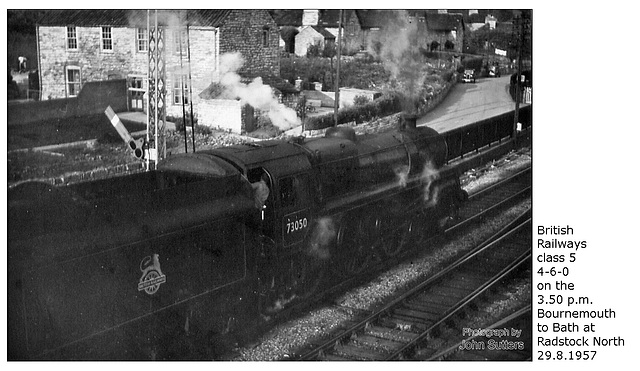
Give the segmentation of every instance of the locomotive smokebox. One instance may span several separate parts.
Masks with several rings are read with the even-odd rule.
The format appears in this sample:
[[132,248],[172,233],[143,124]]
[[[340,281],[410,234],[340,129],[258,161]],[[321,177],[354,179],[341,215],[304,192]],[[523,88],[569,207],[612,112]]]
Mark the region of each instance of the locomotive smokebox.
[[418,115],[414,113],[403,112],[401,116],[402,120],[400,127],[404,130],[411,129],[416,129],[417,125],[417,121]]

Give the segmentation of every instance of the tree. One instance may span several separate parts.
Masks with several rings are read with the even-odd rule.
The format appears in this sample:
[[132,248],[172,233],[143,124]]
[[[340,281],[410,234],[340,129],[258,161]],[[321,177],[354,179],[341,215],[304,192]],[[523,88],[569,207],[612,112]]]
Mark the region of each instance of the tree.
[[285,43],[285,51],[289,53],[294,53],[295,51],[295,36],[300,32],[294,27],[286,26],[288,27],[283,27],[280,32],[282,38]]
[[517,12],[515,19],[514,17],[510,41],[511,43],[511,47],[517,54],[518,47],[522,47],[522,59],[530,59],[532,55],[532,43],[531,34],[532,18],[531,10],[522,10]]
[[454,43],[452,41],[448,40],[445,43],[445,50],[450,50],[454,49]]

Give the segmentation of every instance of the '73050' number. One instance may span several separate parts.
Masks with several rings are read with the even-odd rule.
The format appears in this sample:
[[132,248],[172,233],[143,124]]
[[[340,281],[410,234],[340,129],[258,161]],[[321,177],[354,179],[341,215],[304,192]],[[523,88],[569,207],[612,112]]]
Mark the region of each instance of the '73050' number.
[[286,223],[286,233],[288,234],[306,228],[308,224],[308,221],[306,217],[302,218]]

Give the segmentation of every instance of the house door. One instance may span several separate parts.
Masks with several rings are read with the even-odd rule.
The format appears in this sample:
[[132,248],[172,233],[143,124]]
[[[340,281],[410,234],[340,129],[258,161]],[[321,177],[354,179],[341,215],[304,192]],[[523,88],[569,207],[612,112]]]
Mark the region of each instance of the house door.
[[146,76],[140,75],[129,75],[127,78],[129,109],[131,111],[146,111],[145,92],[146,94]]

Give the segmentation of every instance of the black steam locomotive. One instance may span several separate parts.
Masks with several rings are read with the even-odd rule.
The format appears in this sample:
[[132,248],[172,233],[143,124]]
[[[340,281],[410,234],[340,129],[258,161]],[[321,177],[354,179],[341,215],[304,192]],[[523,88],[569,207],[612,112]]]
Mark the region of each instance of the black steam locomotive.
[[454,169],[445,165],[447,146],[436,131],[411,125],[384,134],[357,136],[351,128],[331,128],[323,138],[265,141],[167,157],[154,171],[58,187],[40,183],[25,183],[8,191],[8,359],[119,359],[178,358],[200,346],[209,352],[231,334],[237,334],[295,302],[308,298],[319,288],[365,270],[372,260],[399,254],[412,234],[434,228],[466,198]]

